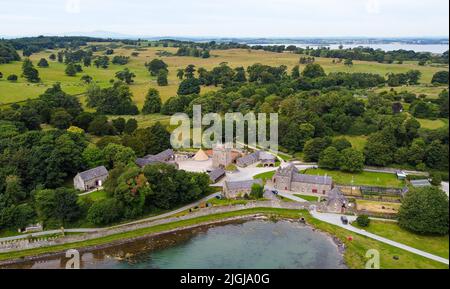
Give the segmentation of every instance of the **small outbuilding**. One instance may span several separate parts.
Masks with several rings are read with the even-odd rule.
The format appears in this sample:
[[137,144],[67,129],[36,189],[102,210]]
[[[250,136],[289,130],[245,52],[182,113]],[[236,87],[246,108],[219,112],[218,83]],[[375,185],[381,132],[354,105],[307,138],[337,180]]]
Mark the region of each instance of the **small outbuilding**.
[[237,181],[231,182],[227,181],[224,185],[224,193],[226,198],[229,199],[235,199],[243,197],[247,194],[250,194],[252,189],[253,185],[257,184],[263,186],[263,183],[261,179],[257,179],[255,180]]
[[398,171],[396,174],[398,179],[401,180],[405,180],[407,177],[406,173],[402,171]]
[[77,174],[74,179],[74,185],[75,189],[82,191],[89,191],[98,188],[102,187],[104,183],[107,179],[109,175],[108,171],[105,166],[101,166],[96,168],[83,172]]
[[432,186],[429,180],[428,179],[424,179],[422,180],[411,180],[410,182],[413,187],[416,188],[430,187]]
[[346,213],[349,203],[347,199],[339,188],[335,187],[328,193],[327,200],[327,208],[329,212],[338,213]]
[[196,161],[208,161],[209,159],[209,158],[205,151],[201,149],[200,149],[194,157],[193,160]]
[[210,172],[209,175],[211,182],[214,184],[218,182],[227,175],[225,170],[221,168],[217,168]]

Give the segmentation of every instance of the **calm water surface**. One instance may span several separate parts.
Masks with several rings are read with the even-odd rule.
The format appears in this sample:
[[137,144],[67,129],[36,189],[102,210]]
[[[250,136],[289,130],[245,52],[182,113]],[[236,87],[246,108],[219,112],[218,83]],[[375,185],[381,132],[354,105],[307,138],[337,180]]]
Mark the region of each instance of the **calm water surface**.
[[[283,221],[277,223],[261,220],[240,223],[225,224],[200,228],[142,240],[102,250],[84,253],[82,257],[82,267],[86,269],[200,269],[208,268],[217,269],[309,269],[322,268],[326,269],[345,268],[342,257],[337,246],[330,237],[302,224]],[[54,258],[13,266],[17,268],[64,268],[66,260],[62,258]]]

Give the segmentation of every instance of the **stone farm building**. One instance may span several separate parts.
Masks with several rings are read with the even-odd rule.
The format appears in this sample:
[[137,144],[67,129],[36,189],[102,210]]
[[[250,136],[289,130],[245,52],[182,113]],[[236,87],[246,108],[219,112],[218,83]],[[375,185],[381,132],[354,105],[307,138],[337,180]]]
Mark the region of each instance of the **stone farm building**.
[[265,167],[275,167],[276,161],[276,157],[273,155],[269,153],[262,151],[257,151],[255,152],[247,155],[238,159],[237,161],[237,165],[244,168],[259,162]]
[[178,166],[176,162],[175,161],[175,154],[173,150],[172,149],[168,149],[156,155],[149,155],[142,158],[137,158],[136,162],[137,165],[142,168],[148,165],[159,163],[163,163],[172,164],[178,168]]
[[74,179],[74,185],[75,189],[82,191],[87,191],[102,187],[109,175],[108,170],[103,166],[102,166],[83,172],[77,174]]
[[232,164],[233,164],[234,158],[233,160],[232,147],[233,146],[221,144],[218,144],[213,147],[213,167],[216,168],[225,168]]
[[209,171],[209,176],[212,183],[214,184],[220,181],[220,180],[226,176],[226,172],[225,170],[221,168],[216,168],[218,169],[215,169],[210,172]]
[[301,174],[296,167],[292,163],[288,166],[283,168],[279,168],[274,176],[272,180],[275,189],[279,190],[292,191],[302,193],[309,193],[325,195],[329,193],[333,188],[333,181],[331,177],[323,176],[317,176]]
[[228,199],[235,199],[240,198],[246,195],[251,193],[252,186],[255,184],[259,184],[259,185],[263,186],[263,183],[261,179],[256,179],[258,180],[236,181],[232,182],[230,181],[226,181],[223,188],[225,197]]
[[336,187],[331,190],[328,194],[327,199],[327,206],[328,212],[337,213],[346,213],[349,203],[347,199],[339,188]]

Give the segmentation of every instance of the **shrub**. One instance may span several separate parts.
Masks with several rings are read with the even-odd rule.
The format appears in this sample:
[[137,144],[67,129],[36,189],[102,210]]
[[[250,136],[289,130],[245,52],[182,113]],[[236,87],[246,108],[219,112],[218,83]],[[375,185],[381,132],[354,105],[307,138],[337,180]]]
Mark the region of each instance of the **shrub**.
[[122,211],[122,207],[119,202],[114,199],[106,199],[93,204],[89,210],[87,218],[92,224],[97,225],[105,225],[113,223],[121,218]]
[[369,217],[366,215],[360,215],[359,217],[358,215],[357,221],[356,219],[358,226],[359,226],[364,228],[369,226],[370,225],[370,221],[371,221]]

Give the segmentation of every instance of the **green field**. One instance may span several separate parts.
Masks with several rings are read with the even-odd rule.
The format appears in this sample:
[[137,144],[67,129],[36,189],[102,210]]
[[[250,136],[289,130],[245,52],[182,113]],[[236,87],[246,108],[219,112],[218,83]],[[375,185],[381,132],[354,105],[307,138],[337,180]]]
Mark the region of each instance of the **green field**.
[[364,172],[357,174],[347,173],[339,171],[335,171],[320,169],[310,169],[305,172],[305,174],[326,176],[332,177],[335,183],[339,185],[355,185],[359,186],[363,185],[368,186],[384,187],[401,188],[406,184],[402,181],[398,180],[395,174],[384,173]]
[[95,202],[97,202],[103,200],[107,198],[107,193],[103,190],[95,192],[94,192],[88,195],[81,196],[80,198],[83,199],[88,199],[88,198]]
[[435,120],[423,119],[418,119],[419,123],[420,123],[422,128],[434,130],[446,127],[448,124],[449,123],[448,119],[439,119]]
[[[114,79],[115,73],[127,67],[136,74],[135,83],[130,86],[134,96],[134,100],[139,107],[143,106],[145,95],[150,87],[158,88],[164,102],[170,97],[175,96],[180,82],[176,76],[177,70],[191,64],[208,69],[212,69],[225,61],[232,67],[242,66],[247,67],[256,63],[261,63],[274,66],[285,65],[290,69],[298,63],[300,55],[288,53],[277,53],[242,49],[216,50],[211,52],[212,57],[206,59],[190,57],[161,57],[169,65],[169,85],[165,87],[158,87],[155,78],[150,76],[144,65],[147,62],[160,57],[156,54],[162,50],[175,53],[177,48],[148,47],[139,51],[139,57],[130,57],[130,61],[126,66],[112,65],[107,69],[98,69],[93,66],[86,68],[74,78],[65,75],[65,65],[51,60],[49,68],[38,68],[42,80],[42,84],[30,84],[20,77],[22,62],[16,62],[0,65],[0,70],[5,76],[0,82],[0,105],[3,105],[35,98],[56,82],[60,82],[67,93],[79,95],[85,93],[87,87],[80,82],[80,77],[85,74],[92,76],[101,87],[109,86],[109,80]],[[383,64],[372,62],[355,61],[353,67],[348,67],[343,64],[333,64],[332,59],[322,58],[316,58],[316,62],[323,66],[326,72],[367,72],[385,75],[390,72],[399,73],[414,69],[420,70],[423,74],[421,82],[426,84],[430,82],[434,73],[445,69],[428,66],[419,66],[415,63],[395,64]],[[31,60],[36,64],[40,58],[47,58],[56,51],[46,51],[30,56]],[[130,56],[134,49],[117,48],[114,55]],[[18,82],[12,83],[4,79],[11,74],[15,74],[19,76]],[[216,90],[216,87],[203,87],[202,92]],[[421,93],[427,93],[428,89],[423,84],[420,88]],[[435,95],[438,90],[432,86],[429,93]]]
[[313,196],[307,195],[294,194],[294,196],[298,197],[309,202],[318,202],[320,199],[320,197]]
[[416,234],[403,229],[396,223],[392,222],[371,221],[370,226],[364,229],[369,232],[398,242],[423,251],[445,258],[449,258],[449,236],[425,236]]

